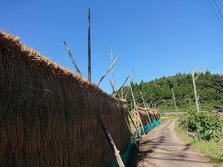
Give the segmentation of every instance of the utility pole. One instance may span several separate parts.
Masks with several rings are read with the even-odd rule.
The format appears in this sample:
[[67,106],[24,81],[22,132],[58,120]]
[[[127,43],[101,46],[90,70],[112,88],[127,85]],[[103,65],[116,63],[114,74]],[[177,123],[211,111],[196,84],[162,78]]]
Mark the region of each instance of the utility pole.
[[176,113],[177,112],[177,108],[175,96],[173,87],[172,89],[172,92],[173,100],[175,108]]
[[88,14],[88,81],[91,82],[91,46],[90,31],[91,27],[90,22],[90,16],[91,14],[90,9],[89,7]]
[[197,112],[199,112],[199,107],[197,93],[196,86],[194,74],[194,69],[192,69],[192,79],[193,83],[194,93],[195,98],[196,108]]

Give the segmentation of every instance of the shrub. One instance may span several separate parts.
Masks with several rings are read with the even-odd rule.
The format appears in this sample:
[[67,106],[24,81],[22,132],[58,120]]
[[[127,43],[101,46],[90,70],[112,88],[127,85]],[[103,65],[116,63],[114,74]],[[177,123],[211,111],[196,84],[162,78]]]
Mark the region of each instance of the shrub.
[[185,115],[179,119],[179,124],[182,128],[186,129],[187,128],[189,132],[196,132],[201,139],[209,140],[213,138],[219,138],[220,136],[221,129],[223,124],[222,123],[223,121],[221,117],[218,113],[210,112],[202,112],[188,111],[186,115]]

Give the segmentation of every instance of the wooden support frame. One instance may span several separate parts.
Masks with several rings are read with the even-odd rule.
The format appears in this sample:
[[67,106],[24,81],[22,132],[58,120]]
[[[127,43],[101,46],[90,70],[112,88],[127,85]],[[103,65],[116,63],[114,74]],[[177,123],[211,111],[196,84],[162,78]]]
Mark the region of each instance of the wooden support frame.
[[141,120],[140,116],[138,112],[138,110],[135,99],[131,84],[130,82],[130,90],[132,95],[134,106],[134,111],[136,118],[136,120],[137,118],[139,122],[144,133],[145,134],[146,134],[144,128],[144,127]]

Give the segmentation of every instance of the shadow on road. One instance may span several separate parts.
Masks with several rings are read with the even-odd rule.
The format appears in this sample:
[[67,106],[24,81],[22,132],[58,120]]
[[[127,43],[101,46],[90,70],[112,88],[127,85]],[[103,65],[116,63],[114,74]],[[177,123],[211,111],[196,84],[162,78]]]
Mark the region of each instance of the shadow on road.
[[[140,151],[138,152],[137,165],[138,166],[163,166],[167,167],[171,166],[186,166],[207,167],[211,166],[208,159],[204,157],[201,156],[201,155],[190,148],[192,143],[188,144],[183,143],[175,134],[174,127],[174,122],[170,120],[160,127],[153,133],[155,134],[148,134],[148,137],[144,141],[140,143]],[[223,161],[221,160],[217,160],[215,161],[219,163]]]

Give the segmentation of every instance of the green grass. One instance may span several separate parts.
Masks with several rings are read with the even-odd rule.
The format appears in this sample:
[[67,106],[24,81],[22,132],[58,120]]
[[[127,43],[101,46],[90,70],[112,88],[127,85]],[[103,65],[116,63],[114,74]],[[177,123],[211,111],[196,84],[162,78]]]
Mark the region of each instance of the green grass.
[[178,122],[176,120],[176,131],[177,133],[186,143],[191,145],[194,149],[210,158],[210,160],[213,166],[216,167],[223,167],[223,140],[222,138],[217,142],[213,140],[208,141],[202,140],[195,140],[191,138],[191,137],[187,135],[185,130],[178,126]]

